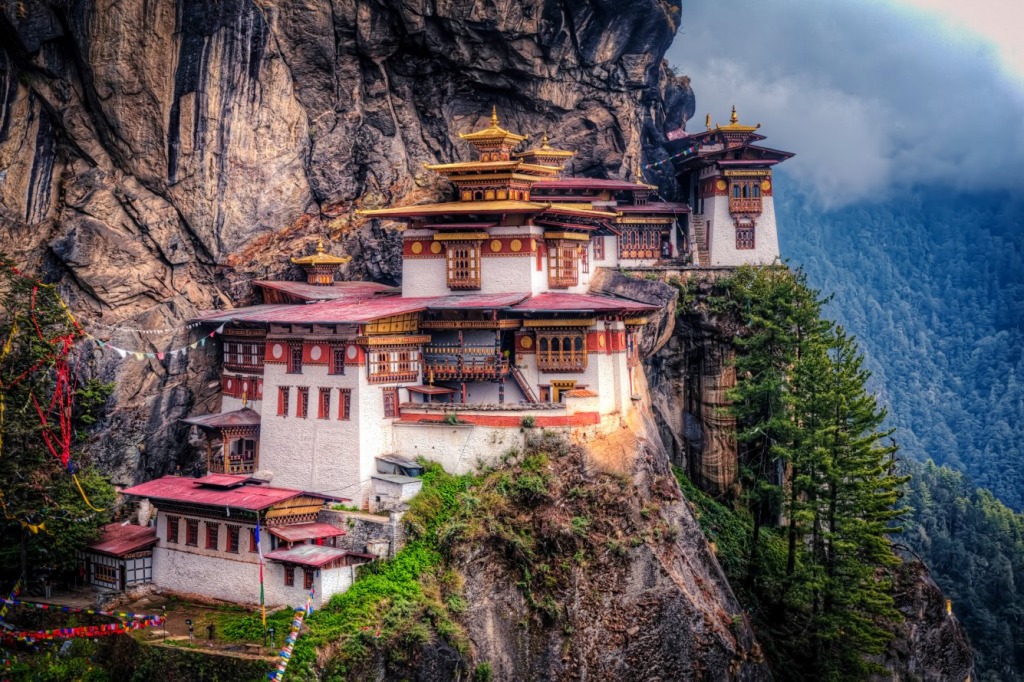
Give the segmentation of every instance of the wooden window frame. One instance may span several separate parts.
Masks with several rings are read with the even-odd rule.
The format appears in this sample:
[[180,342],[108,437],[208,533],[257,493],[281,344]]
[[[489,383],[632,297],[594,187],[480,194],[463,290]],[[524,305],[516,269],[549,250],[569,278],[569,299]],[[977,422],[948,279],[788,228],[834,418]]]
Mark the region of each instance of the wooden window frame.
[[349,421],[351,418],[351,413],[352,389],[339,389],[339,405],[338,420]]
[[384,418],[396,418],[398,415],[398,388],[384,388],[382,391],[383,406]]
[[256,535],[255,528],[249,528],[249,553],[258,553],[258,544],[256,540]]
[[477,240],[459,240],[446,243],[446,281],[448,289],[457,290],[477,290],[481,288],[481,260],[482,242]]
[[330,362],[330,368],[329,373],[332,375],[344,375],[345,373],[347,347],[344,345],[332,345],[330,348],[331,355]]
[[309,408],[309,387],[297,387],[296,416],[298,418],[308,418]]
[[199,521],[195,519],[186,519],[186,539],[185,546],[198,547],[199,533]]
[[180,536],[180,517],[176,516],[166,516],[166,542],[173,544],[178,544]]
[[604,238],[602,235],[592,238],[594,257],[593,255],[594,261],[601,261],[605,260]]
[[215,551],[219,549],[219,532],[220,524],[208,521],[205,523],[206,527],[206,540],[205,549],[215,550]]
[[226,552],[234,554],[238,554],[240,551],[240,526],[234,525],[227,525],[227,531]]
[[368,352],[367,356],[368,379],[369,383],[391,383],[416,381],[420,378],[421,365],[419,348],[410,346],[383,346],[374,348]]
[[749,225],[737,225],[735,229],[736,235],[736,250],[754,250],[756,247],[756,236],[755,225],[751,224]]
[[306,568],[308,569],[304,569],[304,589],[309,590],[313,588],[315,581],[315,573],[314,569],[310,569]]
[[288,343],[287,373],[292,374],[302,374],[303,364],[303,348],[301,343]]
[[293,587],[295,584],[295,566],[284,566],[284,585],[287,587]]
[[557,372],[582,372],[586,370],[588,359],[586,336],[585,332],[579,331],[559,330],[561,331],[537,331],[536,336],[537,350],[536,354],[538,370],[548,373]]
[[277,412],[278,416],[287,417],[289,410],[290,386],[279,386],[278,391],[278,405]]
[[580,247],[578,243],[567,240],[553,240],[548,243],[548,280],[549,288],[570,288],[579,284],[579,261]]
[[330,418],[330,413],[331,391],[333,389],[321,387],[318,394],[318,419],[324,420]]

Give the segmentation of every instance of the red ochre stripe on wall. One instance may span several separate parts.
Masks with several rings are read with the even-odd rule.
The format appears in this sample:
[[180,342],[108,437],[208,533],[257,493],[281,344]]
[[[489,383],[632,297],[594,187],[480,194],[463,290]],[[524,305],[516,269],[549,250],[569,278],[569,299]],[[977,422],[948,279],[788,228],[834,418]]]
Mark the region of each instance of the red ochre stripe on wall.
[[[596,412],[580,412],[572,415],[559,415],[553,416],[533,415],[535,420],[535,426],[539,428],[550,427],[570,427],[596,425],[600,424],[600,414]],[[489,427],[521,427],[523,416],[475,415],[458,413],[460,423],[470,424]],[[403,413],[400,421],[413,423],[426,421],[431,422],[445,422],[447,418],[445,414],[409,414]]]

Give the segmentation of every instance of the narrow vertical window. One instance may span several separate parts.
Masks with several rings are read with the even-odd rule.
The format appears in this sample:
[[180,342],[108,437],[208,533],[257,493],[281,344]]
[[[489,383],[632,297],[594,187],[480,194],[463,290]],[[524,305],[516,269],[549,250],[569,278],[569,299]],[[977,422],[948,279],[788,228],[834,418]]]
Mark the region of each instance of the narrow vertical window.
[[191,546],[198,546],[199,528],[199,520],[188,519],[186,522],[186,545]]
[[313,588],[314,580],[314,571],[310,569],[304,569],[304,589],[308,590]]
[[305,418],[308,416],[309,400],[309,389],[306,387],[297,387],[298,394],[297,399],[296,417]]
[[226,551],[235,554],[239,553],[240,537],[240,527],[233,525],[227,525],[227,546]]
[[179,540],[179,518],[175,516],[168,516],[166,520],[166,538],[167,542],[177,544]]
[[249,553],[258,553],[258,544],[256,538],[256,534],[255,529],[250,529],[249,534]]
[[284,586],[294,586],[295,582],[295,568],[292,566],[286,566],[284,570]]
[[289,408],[289,401],[290,387],[286,386],[280,386],[278,393],[278,407],[277,414],[280,416],[288,416]]
[[339,389],[339,405],[338,420],[350,420],[351,416],[351,389]]
[[208,521],[206,524],[206,549],[218,550],[218,544],[219,528],[220,524],[216,523],[212,523]]
[[383,390],[383,396],[384,418],[394,418],[397,413],[397,389],[393,388],[387,388]]
[[342,345],[337,346],[332,346],[331,353],[331,360],[330,373],[333,374],[340,375],[345,374],[346,346]]
[[593,257],[595,261],[602,261],[605,259],[604,246],[604,237],[600,236],[593,238]]
[[302,374],[303,354],[302,344],[289,344],[288,367],[288,373]]
[[330,411],[331,388],[320,388],[319,391],[318,414],[318,419],[329,419]]

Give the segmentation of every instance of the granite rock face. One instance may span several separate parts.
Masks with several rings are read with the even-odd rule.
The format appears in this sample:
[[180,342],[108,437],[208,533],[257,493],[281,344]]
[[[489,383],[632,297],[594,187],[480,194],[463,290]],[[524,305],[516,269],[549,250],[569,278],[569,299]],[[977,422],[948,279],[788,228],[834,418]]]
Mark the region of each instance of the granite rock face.
[[[694,102],[688,79],[671,74],[662,58],[678,26],[680,9],[676,1],[546,0],[300,0],[288,1],[208,0],[1,0],[0,5],[0,236],[4,248],[25,268],[57,283],[92,333],[119,346],[153,352],[179,347],[190,339],[184,330],[142,335],[125,329],[174,329],[198,310],[248,302],[254,278],[299,275],[288,267],[286,256],[309,251],[321,233],[353,258],[344,276],[396,283],[401,273],[396,225],[355,220],[355,208],[439,198],[449,190],[422,163],[468,159],[469,149],[455,134],[481,125],[495,103],[506,127],[577,151],[570,173],[630,178],[637,164],[664,157],[663,136],[692,116]],[[165,361],[123,362],[88,345],[81,372],[118,382],[111,415],[92,450],[118,483],[127,484],[185,465],[186,438],[177,418],[216,405],[215,376],[204,352]]]

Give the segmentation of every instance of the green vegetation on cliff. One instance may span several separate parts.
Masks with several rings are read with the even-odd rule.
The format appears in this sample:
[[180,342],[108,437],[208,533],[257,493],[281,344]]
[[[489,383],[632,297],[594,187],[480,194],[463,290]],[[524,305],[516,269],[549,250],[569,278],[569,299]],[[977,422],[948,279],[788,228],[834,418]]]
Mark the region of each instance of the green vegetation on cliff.
[[894,474],[895,445],[882,443],[892,432],[881,429],[886,415],[865,387],[868,376],[853,340],[841,329],[820,317],[822,302],[801,273],[784,267],[744,268],[722,282],[707,306],[740,322],[742,331],[735,340],[737,385],[730,393],[740,447],[743,514],[732,519],[722,507],[707,510],[717,521],[713,535],[723,542],[723,564],[733,584],[745,594],[775,666],[791,679],[826,680],[860,679],[881,669],[870,658],[882,654],[900,617],[893,604],[891,571],[899,562],[889,538],[903,510],[896,507],[904,479]]

